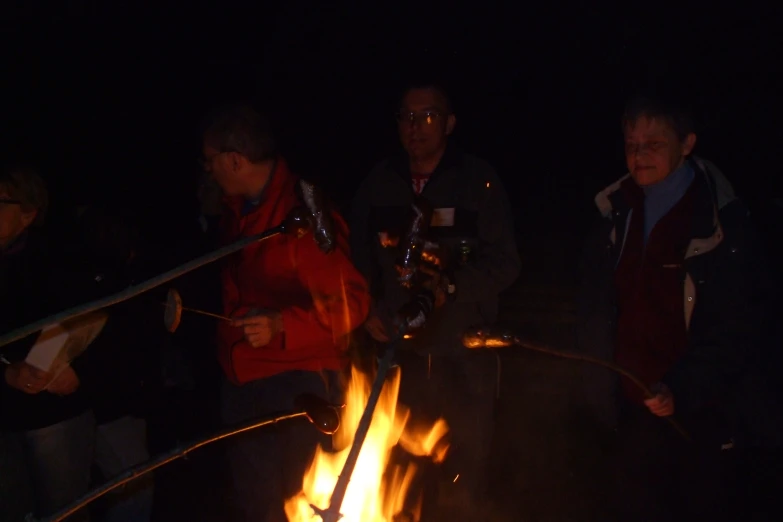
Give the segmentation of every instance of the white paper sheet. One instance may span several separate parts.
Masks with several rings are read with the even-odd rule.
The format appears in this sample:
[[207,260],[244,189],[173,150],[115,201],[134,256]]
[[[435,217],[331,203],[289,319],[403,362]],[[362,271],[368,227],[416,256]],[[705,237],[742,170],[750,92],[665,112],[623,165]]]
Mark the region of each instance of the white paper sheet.
[[41,332],[36,342],[28,354],[25,362],[43,371],[49,371],[65,345],[69,336],[68,331],[59,324],[46,326]]

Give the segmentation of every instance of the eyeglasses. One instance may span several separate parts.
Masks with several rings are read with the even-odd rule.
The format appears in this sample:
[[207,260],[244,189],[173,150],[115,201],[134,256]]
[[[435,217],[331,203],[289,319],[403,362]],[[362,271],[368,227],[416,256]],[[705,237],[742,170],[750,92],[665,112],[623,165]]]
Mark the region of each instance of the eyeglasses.
[[4,198],[0,198],[0,204],[6,204],[10,205],[15,204],[21,204],[21,201],[12,199]]
[[434,111],[423,111],[421,112],[405,111],[400,110],[397,114],[397,121],[401,124],[407,124],[412,125],[415,123],[428,126],[433,125],[442,116],[440,112]]
[[215,154],[210,157],[201,157],[198,159],[200,167],[204,170],[210,170],[213,162],[216,158],[222,154],[232,152],[234,151],[227,150],[225,151],[221,151]]
[[661,141],[652,141],[654,142],[638,143],[625,142],[625,151],[627,155],[635,155],[647,152],[654,153],[659,152],[667,147],[668,143]]

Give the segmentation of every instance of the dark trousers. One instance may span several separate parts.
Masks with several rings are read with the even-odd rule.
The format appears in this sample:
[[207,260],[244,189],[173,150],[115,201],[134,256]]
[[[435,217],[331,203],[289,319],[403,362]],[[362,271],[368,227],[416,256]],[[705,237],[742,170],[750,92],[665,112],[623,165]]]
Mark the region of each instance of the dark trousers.
[[654,416],[644,408],[635,408],[626,415],[618,429],[616,443],[610,456],[609,507],[616,521],[679,521],[708,520],[712,522],[743,520],[737,515],[736,450],[721,450],[720,426],[709,414],[701,418],[693,418],[684,425],[694,440],[689,444],[664,419]]
[[[321,434],[303,417],[249,431],[231,438],[226,446],[233,480],[234,505],[238,519],[244,522],[285,522],[284,501],[301,490],[303,477],[319,443],[328,448],[331,442],[329,437]],[[293,411],[296,397],[305,393],[315,394],[336,404],[341,398],[337,372],[322,372],[291,371],[237,386],[225,380],[222,392],[222,418],[225,424],[231,425]]]
[[466,501],[482,499],[486,495],[487,469],[494,427],[494,413],[497,385],[497,361],[494,355],[487,351],[466,352],[453,356],[429,356],[408,352],[400,352],[397,359],[402,371],[399,401],[411,409],[410,423],[431,425],[437,418],[443,417],[449,425],[450,445],[446,460],[439,470],[443,484],[448,484],[454,496]]

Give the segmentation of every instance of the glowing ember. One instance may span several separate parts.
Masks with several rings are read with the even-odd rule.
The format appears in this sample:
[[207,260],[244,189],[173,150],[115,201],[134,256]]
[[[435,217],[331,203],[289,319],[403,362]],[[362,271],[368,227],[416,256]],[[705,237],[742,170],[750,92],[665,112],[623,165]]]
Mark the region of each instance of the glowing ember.
[[[385,384],[340,510],[343,522],[391,522],[396,514],[400,513],[416,470],[412,464],[403,469],[398,466],[386,473],[392,448],[398,444],[409,453],[418,456],[430,456],[436,463],[444,460],[448,447],[442,440],[447,431],[447,424],[441,419],[425,432],[413,433],[409,426],[406,430],[409,410],[397,402],[401,374],[398,370]],[[346,395],[346,406],[343,412],[341,429],[334,436],[335,453],[325,452],[319,447],[303,482],[303,491],[286,502],[285,509],[289,522],[320,522],[321,518],[310,508],[311,504],[323,509],[327,509],[338,476],[346,459],[356,430],[370,393],[371,381],[354,367]],[[419,512],[410,514],[418,520]]]

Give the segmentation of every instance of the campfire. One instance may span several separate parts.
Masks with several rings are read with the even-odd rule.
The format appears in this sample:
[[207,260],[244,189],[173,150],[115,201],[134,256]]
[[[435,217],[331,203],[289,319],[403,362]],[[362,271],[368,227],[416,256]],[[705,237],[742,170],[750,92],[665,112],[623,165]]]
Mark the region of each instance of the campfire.
[[[417,471],[415,464],[390,464],[392,449],[397,445],[412,455],[430,458],[439,463],[445,458],[448,447],[443,440],[448,430],[445,421],[441,420],[423,430],[414,430],[408,424],[409,410],[397,402],[401,375],[398,369],[385,383],[340,510],[343,522],[392,522],[403,510],[405,501],[409,496],[411,485]],[[335,451],[331,452],[318,448],[312,463],[303,480],[303,491],[286,502],[285,509],[289,522],[320,522],[321,518],[311,506],[326,509],[345,461],[370,393],[371,381],[365,374],[353,367],[346,395],[346,404],[342,417],[342,424],[333,441]],[[420,495],[415,509],[407,511],[407,516],[419,521],[421,502]]]

